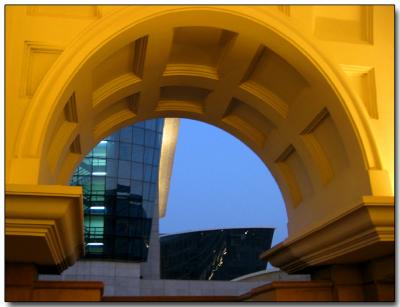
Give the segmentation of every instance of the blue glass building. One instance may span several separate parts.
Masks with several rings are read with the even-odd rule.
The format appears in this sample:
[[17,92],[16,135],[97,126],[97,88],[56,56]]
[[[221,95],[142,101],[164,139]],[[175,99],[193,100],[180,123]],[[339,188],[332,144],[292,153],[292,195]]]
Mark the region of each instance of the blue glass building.
[[232,228],[230,229],[220,229],[189,232],[169,235],[160,236],[161,254],[161,279],[168,279],[201,280],[230,280],[251,273],[262,270],[266,268],[266,263],[258,258],[260,254],[271,247],[274,228]]
[[142,262],[146,261],[149,249],[152,220],[158,199],[158,176],[164,119],[155,119],[139,123],[133,126],[124,128],[101,141],[84,159],[74,173],[70,184],[83,186],[84,204],[85,249],[87,258],[121,259]]

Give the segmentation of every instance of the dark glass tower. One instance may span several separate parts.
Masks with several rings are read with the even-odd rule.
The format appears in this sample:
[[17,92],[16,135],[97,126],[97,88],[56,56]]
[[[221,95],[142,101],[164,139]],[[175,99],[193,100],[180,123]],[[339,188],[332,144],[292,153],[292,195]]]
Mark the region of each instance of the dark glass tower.
[[158,175],[161,145],[164,119],[156,119],[142,122],[130,127],[124,128],[101,141],[85,158],[75,171],[70,184],[83,186],[84,202],[84,217],[86,252],[86,257],[93,258],[122,259],[142,262],[146,261],[149,247],[152,220],[158,199]]
[[222,229],[182,233],[178,234],[161,236],[160,240],[161,248],[161,279],[211,280],[231,280],[238,277],[261,270],[266,269],[266,262],[262,261],[258,257],[262,252],[270,248],[274,229],[272,228],[242,228],[238,229]]

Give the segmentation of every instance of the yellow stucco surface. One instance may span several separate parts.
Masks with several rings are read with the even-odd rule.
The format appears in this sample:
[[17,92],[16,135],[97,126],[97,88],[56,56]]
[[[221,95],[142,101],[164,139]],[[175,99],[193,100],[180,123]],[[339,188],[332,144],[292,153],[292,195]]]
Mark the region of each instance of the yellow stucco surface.
[[66,184],[75,167],[100,139],[124,126],[154,117],[184,117],[204,121],[226,130],[247,144],[266,164],[278,183],[285,200],[288,217],[289,240],[299,237],[340,217],[360,205],[364,196],[393,196],[394,166],[394,6],[110,6],[17,6],[7,5],[6,14],[6,184]]

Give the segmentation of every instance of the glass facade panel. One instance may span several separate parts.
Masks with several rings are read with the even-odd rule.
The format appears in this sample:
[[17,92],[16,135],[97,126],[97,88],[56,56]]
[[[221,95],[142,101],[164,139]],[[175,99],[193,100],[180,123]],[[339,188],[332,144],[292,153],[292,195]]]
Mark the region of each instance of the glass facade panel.
[[157,182],[158,180],[158,167],[154,166],[152,168],[152,178],[151,176],[152,180],[150,181],[154,182]]
[[132,187],[131,188],[134,194],[142,194],[143,192],[143,183],[142,181],[134,180],[133,183],[134,183]]
[[144,154],[144,147],[139,145],[133,145],[132,156],[132,161],[137,162],[142,162],[144,158],[143,156]]
[[238,229],[223,229],[191,232],[179,234],[162,236],[160,239],[161,253],[161,279],[210,280],[231,280],[237,277],[265,269],[266,263],[258,258],[261,253],[270,248],[274,229],[272,228],[242,228]]
[[151,130],[156,130],[156,122],[154,121],[148,120],[150,121],[146,121],[145,124],[146,129]]
[[92,258],[123,259],[137,261],[146,261],[149,246],[152,218],[157,199],[157,186],[154,182],[154,173],[158,175],[159,155],[153,153],[160,151],[160,144],[154,140],[162,137],[163,119],[156,119],[122,129],[100,142],[84,159],[74,172],[71,181],[71,185],[82,185],[84,193],[84,219],[86,251],[85,257]]
[[136,144],[140,145],[144,145],[144,130],[138,127],[136,127],[132,129],[133,135],[133,143]]
[[119,142],[119,138],[120,134],[119,133],[115,133],[105,138],[104,140],[110,141],[114,141]]
[[148,146],[154,146],[155,144],[156,139],[155,136],[156,135],[155,131],[147,130],[146,129],[145,141],[145,145]]
[[153,202],[155,201],[156,193],[157,186],[155,184],[151,184],[150,187],[150,191],[149,200]]
[[118,163],[118,161],[116,160],[111,159],[107,159],[106,168],[107,178],[117,177]]
[[148,164],[145,164],[144,167],[144,181],[150,182],[149,181],[151,180],[152,170],[152,165]]
[[118,159],[118,143],[114,142],[108,141],[107,146],[107,159]]
[[104,158],[106,157],[106,144],[102,143],[99,143],[91,152],[93,157]]
[[118,177],[117,180],[117,189],[118,187],[118,186],[129,187],[129,184],[131,182],[127,179],[122,178]]
[[143,163],[132,162],[132,170],[133,176],[132,176],[134,180],[143,180],[143,170],[144,166]]
[[120,133],[120,140],[121,142],[132,143],[132,129],[122,129]]
[[118,177],[121,178],[126,179],[130,179],[131,171],[131,162],[129,161],[125,161],[121,160],[120,162],[119,160]]
[[116,189],[117,185],[117,181],[116,178],[108,177],[106,179],[106,190],[112,190]]
[[131,160],[131,150],[132,145],[127,143],[120,143],[119,150],[119,159],[122,160]]
[[147,163],[152,163],[153,159],[153,155],[154,151],[153,148],[146,148],[145,152],[144,153],[144,162]]
[[143,198],[147,200],[149,200],[149,196],[150,184],[149,182],[144,182],[143,185]]

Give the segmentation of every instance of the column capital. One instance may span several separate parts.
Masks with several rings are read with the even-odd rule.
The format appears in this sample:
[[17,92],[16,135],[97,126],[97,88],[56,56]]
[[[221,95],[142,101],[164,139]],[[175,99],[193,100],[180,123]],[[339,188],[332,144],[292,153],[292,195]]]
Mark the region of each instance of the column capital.
[[34,185],[10,184],[6,186],[5,223],[5,255],[7,263],[30,263],[36,265],[40,272],[59,273],[75,262],[84,253],[83,210],[82,188],[78,187],[55,185]]

